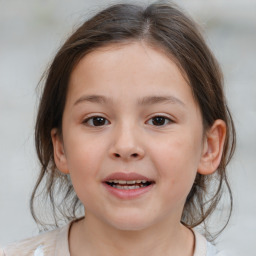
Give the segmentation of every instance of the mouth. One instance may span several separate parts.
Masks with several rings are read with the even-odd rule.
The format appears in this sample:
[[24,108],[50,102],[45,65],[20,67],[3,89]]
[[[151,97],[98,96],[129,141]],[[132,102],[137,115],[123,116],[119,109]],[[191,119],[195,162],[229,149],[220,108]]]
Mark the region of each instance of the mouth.
[[129,190],[138,189],[150,186],[153,182],[152,181],[142,180],[110,180],[105,182],[106,184],[114,188],[124,190]]
[[144,194],[149,193],[152,189],[154,187],[155,181],[144,176],[136,173],[128,173],[121,172],[117,173],[114,173],[110,175],[103,180],[103,184],[107,191],[109,192],[120,199],[133,199],[141,197]]

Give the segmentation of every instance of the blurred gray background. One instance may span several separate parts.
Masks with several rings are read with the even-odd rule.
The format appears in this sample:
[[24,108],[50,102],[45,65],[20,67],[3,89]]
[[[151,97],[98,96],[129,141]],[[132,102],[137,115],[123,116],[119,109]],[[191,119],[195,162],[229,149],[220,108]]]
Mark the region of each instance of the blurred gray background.
[[[84,19],[111,1],[67,0],[0,0],[0,164],[0,244],[4,244],[36,234],[37,228],[33,221],[29,211],[29,197],[39,169],[35,153],[33,141],[33,131],[38,97],[36,87],[40,77],[59,47],[76,26],[81,23]],[[220,63],[224,71],[227,96],[237,129],[238,140],[236,153],[228,169],[234,196],[234,210],[232,218],[228,227],[217,240],[218,247],[229,252],[234,256],[255,256],[256,230],[256,87],[256,0],[176,0],[201,26],[207,41]]]

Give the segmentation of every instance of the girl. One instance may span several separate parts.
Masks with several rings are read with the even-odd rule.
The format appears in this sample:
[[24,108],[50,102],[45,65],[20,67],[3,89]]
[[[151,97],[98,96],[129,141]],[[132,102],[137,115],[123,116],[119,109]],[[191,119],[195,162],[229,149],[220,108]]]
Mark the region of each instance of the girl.
[[[69,224],[62,227],[4,248],[0,254],[5,256],[18,255],[56,255],[63,256],[112,255],[145,255],[206,256],[221,255],[214,246],[193,228],[204,222],[206,235],[208,233],[206,221],[216,208],[221,197],[223,185],[228,188],[232,205],[232,198],[225,171],[227,165],[234,151],[235,139],[235,131],[223,92],[222,76],[218,64],[208,48],[193,21],[172,4],[158,2],[145,8],[136,5],[122,4],[111,6],[90,19],[74,32],[57,53],[48,71],[38,113],[35,131],[36,148],[41,165],[41,171],[31,199],[32,214],[36,221],[46,227],[40,216],[36,213],[35,201],[44,191],[49,198],[56,228],[63,219]],[[81,208],[86,209],[81,217]]]

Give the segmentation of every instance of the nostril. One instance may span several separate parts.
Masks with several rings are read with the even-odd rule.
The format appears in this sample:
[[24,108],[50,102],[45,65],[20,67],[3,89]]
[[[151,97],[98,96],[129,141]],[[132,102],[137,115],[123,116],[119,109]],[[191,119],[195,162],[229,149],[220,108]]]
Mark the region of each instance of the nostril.
[[[138,153],[134,153],[130,155],[131,157],[136,158],[138,157]],[[120,158],[122,156],[120,154],[116,153],[114,153],[114,155],[116,158]]]

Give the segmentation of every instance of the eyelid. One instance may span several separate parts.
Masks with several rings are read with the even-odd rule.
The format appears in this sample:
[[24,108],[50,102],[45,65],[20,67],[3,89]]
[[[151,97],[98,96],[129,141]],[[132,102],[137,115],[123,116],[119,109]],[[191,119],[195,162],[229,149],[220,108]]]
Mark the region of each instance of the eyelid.
[[[87,117],[83,119],[82,124],[86,125],[86,126],[99,128],[107,125],[110,124],[110,121],[105,117],[101,114],[94,114],[90,116],[87,116]],[[92,125],[88,125],[88,121],[91,119],[96,118],[96,117],[100,117],[106,120],[108,123],[103,125],[97,126]]]
[[[175,123],[174,118],[171,117],[164,114],[155,114],[149,118],[146,122],[150,122],[148,121],[150,120],[157,117],[162,117],[168,120],[168,124],[163,125],[159,125],[159,127],[162,127],[168,125],[172,123]],[[156,124],[155,126],[157,126]]]
[[[90,116],[87,116],[87,117],[83,119],[82,124],[83,124],[90,127],[95,127],[99,128],[110,124],[111,122],[108,120],[109,119],[103,116],[105,115],[101,114],[94,114]],[[154,115],[147,119],[146,123],[150,122],[148,121],[150,120],[157,117],[162,117],[167,120],[168,120],[168,123],[163,125],[159,125],[159,127],[163,127],[172,123],[175,123],[174,118],[171,117],[166,115],[167,114],[163,114],[159,113],[160,114],[154,114]],[[107,124],[96,126],[92,125],[88,125],[88,121],[91,119],[96,118],[96,117],[100,117],[106,120],[104,121],[107,121]],[[154,125],[152,126],[156,126],[158,125]]]

